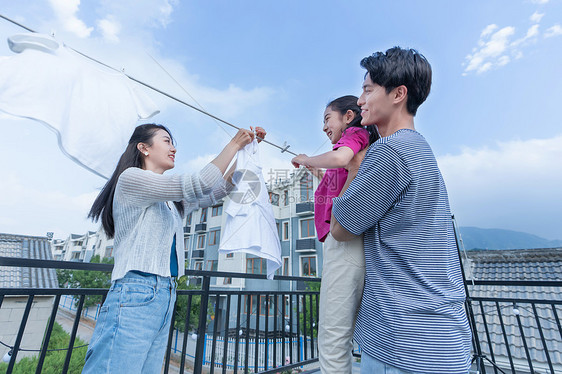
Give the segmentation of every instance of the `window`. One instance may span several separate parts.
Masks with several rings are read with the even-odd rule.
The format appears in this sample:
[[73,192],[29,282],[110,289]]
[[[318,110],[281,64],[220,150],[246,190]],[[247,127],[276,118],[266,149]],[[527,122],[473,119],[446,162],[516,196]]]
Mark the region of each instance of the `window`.
[[316,265],[316,256],[302,256],[301,258],[300,256],[301,262],[301,276],[316,276],[317,272]]
[[313,217],[308,219],[304,219],[300,221],[300,238],[307,238],[314,237],[315,235],[315,230],[314,221]]
[[187,226],[191,225],[192,221],[192,213],[189,213],[186,218],[186,226]]
[[289,222],[283,222],[283,232],[282,237],[284,241],[289,240]]
[[113,247],[114,246],[107,246],[105,250],[104,258],[105,257],[109,258],[112,257]]
[[207,221],[207,212],[208,208],[203,208],[201,211],[200,223],[206,223]]
[[218,269],[218,260],[208,260],[207,262],[207,266],[206,270],[211,271],[217,271]]
[[289,276],[289,257],[283,257],[282,274],[284,276]]
[[201,234],[203,235],[198,235],[197,248],[198,249],[204,249],[205,247],[205,234]]
[[234,253],[227,253],[226,256],[226,258],[233,258],[234,257]]
[[220,239],[220,230],[216,229],[218,230],[213,230],[209,232],[209,245],[216,245]]
[[284,190],[283,195],[283,201],[285,206],[289,205],[289,192],[288,190]]
[[312,199],[313,195],[313,179],[311,173],[307,173],[301,178],[300,183],[300,198],[301,202],[309,201]]
[[277,193],[270,192],[269,195],[270,200],[271,204],[275,206],[279,206],[279,194],[275,194]]
[[290,300],[290,296],[286,295],[284,297],[283,295],[284,301],[284,305],[285,317],[289,318],[291,310],[290,306],[291,304]]
[[222,215],[222,205],[220,205],[212,207],[212,217],[214,217]]
[[226,278],[223,278],[223,283],[224,285],[228,285],[232,284],[232,278],[228,277],[224,277]]
[[[244,314],[248,314],[249,309],[251,314],[255,314],[257,310],[257,299],[258,295],[245,295],[244,298]],[[248,309],[248,303],[250,304]]]
[[203,266],[203,262],[201,261],[195,261],[194,264],[194,269],[197,270],[202,270]]
[[[250,302],[250,306],[251,314],[259,313],[259,315],[265,316],[268,309],[269,309],[268,314],[269,316],[273,316],[275,312],[274,305],[274,296],[270,296],[268,297],[264,295],[251,295],[244,297],[244,313],[248,314],[248,301]],[[258,303],[258,296],[259,298],[259,306]]]
[[248,258],[247,261],[247,266],[246,273],[253,274],[266,274],[266,264],[264,259],[260,258]]
[[268,316],[273,316],[275,312],[274,305],[275,307],[274,301],[274,297],[272,296],[268,296],[262,295],[264,296],[260,296],[260,307],[259,314],[265,316],[266,314],[266,310],[268,314]]

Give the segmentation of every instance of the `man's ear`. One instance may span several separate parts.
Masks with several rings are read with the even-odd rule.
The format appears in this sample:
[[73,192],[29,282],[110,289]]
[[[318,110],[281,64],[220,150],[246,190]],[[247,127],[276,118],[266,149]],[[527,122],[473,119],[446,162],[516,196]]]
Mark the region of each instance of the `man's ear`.
[[407,87],[403,85],[396,87],[393,91],[394,99],[394,103],[398,104],[406,100],[407,100]]

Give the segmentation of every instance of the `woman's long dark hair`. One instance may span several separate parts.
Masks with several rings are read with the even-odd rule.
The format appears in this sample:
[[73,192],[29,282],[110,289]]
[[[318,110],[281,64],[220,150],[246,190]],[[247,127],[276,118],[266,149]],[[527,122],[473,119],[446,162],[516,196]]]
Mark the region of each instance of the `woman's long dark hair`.
[[[352,121],[348,125],[347,127],[358,127],[365,128],[365,127],[361,125],[362,116],[361,115],[361,108],[357,105],[358,97],[351,95],[347,95],[336,99],[327,104],[326,108],[329,108],[333,111],[339,112],[341,115],[345,115],[350,109],[355,115]],[[375,126],[367,126],[366,128],[369,133],[369,144],[373,143],[380,138]]]
[[[138,143],[144,143],[150,146],[153,142],[152,138],[158,130],[164,130],[169,134],[172,142],[173,140],[171,133],[165,126],[157,124],[144,124],[136,127],[129,141],[126,149],[120,158],[116,168],[111,177],[107,182],[94,202],[87,218],[92,218],[94,222],[97,222],[101,216],[102,225],[106,234],[109,238],[113,238],[115,233],[113,214],[113,203],[116,185],[119,177],[127,168],[134,167],[142,168],[143,162],[141,153],[137,147]],[[182,202],[174,202],[179,213],[183,218],[184,208]]]

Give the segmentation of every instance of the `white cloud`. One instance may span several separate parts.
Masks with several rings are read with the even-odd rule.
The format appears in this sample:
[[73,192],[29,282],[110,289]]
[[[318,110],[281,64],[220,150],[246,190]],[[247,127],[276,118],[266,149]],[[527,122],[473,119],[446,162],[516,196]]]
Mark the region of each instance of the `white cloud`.
[[562,165],[559,161],[562,157],[562,135],[548,139],[517,140],[499,143],[494,148],[464,148],[460,154],[443,156],[438,158],[439,165],[447,185],[453,213],[461,217],[461,224],[483,227],[503,227],[530,232],[545,232],[545,236],[552,236],[552,232],[546,233],[544,227],[551,227],[552,220],[562,220],[562,191],[559,187],[562,183]]
[[165,27],[171,22],[175,6],[178,4],[178,0],[143,0],[140,7],[138,0],[121,0],[117,1],[111,0],[103,0],[101,10],[107,14],[111,14],[130,30],[131,27],[138,28],[139,31],[144,28],[159,27]]
[[480,37],[483,38],[489,35],[498,28],[498,26],[494,24],[489,24],[491,25],[486,26],[482,32],[481,33]]
[[93,29],[92,27],[87,27],[85,23],[77,17],[76,12],[77,14],[81,0],[48,0],[57,17],[66,31],[68,31],[82,38],[89,37]]
[[488,25],[482,33],[483,36],[478,43],[480,47],[474,53],[470,54],[466,57],[467,61],[465,73],[475,71],[478,73],[482,73],[488,70],[497,63],[499,59],[503,58],[508,51],[510,38],[515,32],[515,27],[506,27],[494,32],[498,27],[494,25]]
[[530,18],[531,21],[537,23],[539,23],[544,15],[546,14],[542,13],[539,13],[537,10]]
[[531,0],[532,3],[537,4],[545,4],[549,2],[549,0]]
[[536,41],[536,37],[538,36],[539,32],[539,26],[540,25],[536,24],[530,27],[527,31],[526,35],[523,37],[514,41],[511,44],[512,47],[516,47],[524,43],[532,41]]
[[562,27],[558,24],[555,25],[547,29],[544,35],[545,38],[547,38],[562,35]]
[[10,213],[1,219],[4,232],[18,233],[32,235],[44,235],[49,231],[54,231],[57,237],[66,237],[70,232],[82,233],[86,225],[91,231],[96,225],[86,219],[86,215],[99,192],[94,191],[72,195],[40,185],[29,185],[24,183],[14,174],[6,174],[0,188],[0,211]]
[[[463,64],[464,68],[463,76],[473,72],[477,74],[483,73],[492,69],[504,66],[513,60],[520,59],[523,55],[522,49],[533,43],[537,42],[540,33],[539,28],[539,23],[545,14],[537,11],[530,16],[530,20],[535,23],[528,28],[525,35],[515,40],[511,39],[516,35],[516,28],[512,26],[507,26],[500,29],[496,24],[490,24],[484,28],[477,43],[477,47],[473,48],[471,53],[467,55]],[[554,36],[558,32],[562,32],[557,24],[558,28],[552,27],[544,36]]]
[[115,43],[119,42],[119,38],[118,34],[120,33],[121,29],[121,25],[111,16],[104,19],[98,20],[97,24],[100,29],[105,40],[110,42]]

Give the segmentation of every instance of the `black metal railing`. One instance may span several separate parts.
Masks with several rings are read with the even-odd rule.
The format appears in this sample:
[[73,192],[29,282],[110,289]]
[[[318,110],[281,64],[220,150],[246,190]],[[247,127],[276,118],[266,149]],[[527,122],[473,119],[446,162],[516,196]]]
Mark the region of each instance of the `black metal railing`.
[[[237,373],[277,373],[317,362],[317,320],[319,306],[318,291],[310,290],[296,290],[295,282],[319,282],[320,278],[308,278],[277,275],[272,283],[278,290],[250,291],[211,288],[211,278],[234,279],[266,279],[266,275],[207,271],[186,270],[186,276],[201,279],[201,289],[182,289],[177,291],[176,307],[181,299],[186,302],[183,331],[174,328],[176,313],[173,318],[168,339],[168,347],[165,359],[164,372],[185,372],[202,373],[204,366],[208,372]],[[6,373],[12,373],[20,352],[25,351],[22,342],[35,298],[49,296],[54,298],[41,346],[38,350],[40,358],[34,372],[41,373],[54,323],[61,305],[61,298],[73,297],[74,301],[72,309],[74,317],[62,373],[68,372],[79,325],[84,317],[84,301],[86,296],[101,295],[103,303],[108,289],[32,288],[0,288],[0,311],[5,300],[13,296],[26,297],[26,306],[19,321],[19,329],[12,345],[2,342],[12,350]],[[47,268],[78,270],[112,271],[113,265],[0,257],[0,267]],[[199,316],[192,316],[192,305],[199,302]],[[278,285],[286,282],[294,285],[287,287]],[[283,288],[295,289],[283,291]]]
[[549,373],[553,374],[562,372],[562,328],[560,320],[562,309],[562,301],[560,297],[562,290],[562,281],[487,281],[467,280],[469,297],[466,304],[473,332],[474,368],[483,373]]
[[[317,362],[317,318],[319,310],[318,292],[302,287],[308,282],[320,282],[319,278],[275,276],[277,290],[251,291],[236,289],[218,289],[211,285],[211,278],[228,279],[231,284],[237,280],[266,279],[266,275],[187,270],[187,275],[201,285],[200,289],[177,290],[178,302],[183,300],[186,305],[182,331],[171,326],[164,369],[166,374],[172,371],[201,373],[204,367],[207,372],[260,373],[276,373]],[[561,281],[489,281],[467,280],[468,297],[466,305],[473,334],[473,370],[483,373],[562,373]],[[28,288],[0,288],[0,313],[10,297],[19,296],[25,305],[18,323],[17,335],[10,345],[12,354],[9,361],[7,373],[12,373],[19,354],[27,348],[22,343],[34,303],[42,297],[51,296],[53,300],[42,344],[37,351],[39,359],[35,372],[41,373],[54,323],[64,298],[72,298],[73,321],[62,373],[67,373],[81,317],[89,315],[83,303],[87,296],[98,295],[105,297],[108,289]],[[11,267],[111,271],[113,265],[0,257],[0,266]],[[200,306],[198,316],[192,316],[192,305],[197,302]]]

